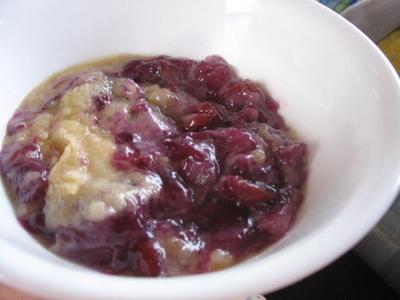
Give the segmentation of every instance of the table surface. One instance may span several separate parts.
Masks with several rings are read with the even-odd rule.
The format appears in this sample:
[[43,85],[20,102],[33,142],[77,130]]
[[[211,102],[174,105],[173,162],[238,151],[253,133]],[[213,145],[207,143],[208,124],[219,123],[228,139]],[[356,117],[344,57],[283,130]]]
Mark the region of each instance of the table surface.
[[41,300],[43,299],[39,298],[27,295],[27,294],[17,291],[6,286],[2,284],[0,284],[0,300]]
[[353,252],[349,252],[333,263],[321,271],[296,284],[267,296],[267,300],[359,300],[370,299],[399,300],[400,296],[388,287],[379,276],[375,273]]

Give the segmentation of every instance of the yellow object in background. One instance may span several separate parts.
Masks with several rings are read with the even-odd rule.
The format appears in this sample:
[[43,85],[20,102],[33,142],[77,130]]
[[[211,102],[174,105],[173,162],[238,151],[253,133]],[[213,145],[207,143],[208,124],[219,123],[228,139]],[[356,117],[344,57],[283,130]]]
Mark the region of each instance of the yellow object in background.
[[381,49],[386,55],[392,63],[398,72],[400,72],[400,29],[398,29],[379,42],[378,45]]

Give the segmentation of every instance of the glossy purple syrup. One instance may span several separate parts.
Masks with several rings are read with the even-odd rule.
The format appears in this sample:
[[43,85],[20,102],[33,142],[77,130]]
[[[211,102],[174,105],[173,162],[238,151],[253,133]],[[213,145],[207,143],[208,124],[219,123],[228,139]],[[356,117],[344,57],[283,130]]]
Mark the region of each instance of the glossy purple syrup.
[[[107,76],[114,81],[112,95],[99,94],[93,97],[95,119],[98,125],[111,133],[117,146],[112,163],[114,168],[125,173],[149,170],[158,174],[163,181],[160,194],[138,208],[129,207],[99,222],[85,221],[78,227],[59,227],[51,230],[46,227],[43,211],[47,193],[50,158],[42,155],[40,144],[35,140],[22,144],[12,143],[3,147],[0,158],[1,172],[15,197],[16,205],[25,209],[18,217],[26,229],[47,239],[56,253],[107,273],[143,276],[162,276],[206,272],[220,268],[212,261],[216,250],[229,253],[228,265],[239,262],[283,237],[292,224],[303,198],[303,189],[306,178],[306,145],[290,137],[288,129],[278,111],[278,104],[253,81],[240,79],[222,58],[214,56],[198,61],[161,56],[153,58],[132,60]],[[56,83],[43,101],[42,112],[54,107],[65,92],[81,84],[85,80],[79,73],[76,78],[71,77]],[[175,96],[163,110],[147,101],[146,87],[155,84],[172,91]],[[29,126],[39,111],[24,111],[19,109],[9,123],[7,133],[10,137]],[[129,114],[116,113],[110,117],[102,117],[102,111],[113,102],[113,97],[123,98],[129,102]]]

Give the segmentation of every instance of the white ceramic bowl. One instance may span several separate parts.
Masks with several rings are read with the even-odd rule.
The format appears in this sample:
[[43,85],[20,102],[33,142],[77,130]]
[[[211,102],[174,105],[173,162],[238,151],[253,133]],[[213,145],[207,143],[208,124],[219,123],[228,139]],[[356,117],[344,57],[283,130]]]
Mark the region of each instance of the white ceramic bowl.
[[399,187],[400,161],[400,89],[396,74],[379,50],[363,35],[343,19],[312,0],[212,0],[200,1],[168,0],[130,1],[126,0],[110,1],[89,0],[85,1],[0,1],[0,123],[3,134],[7,121],[25,94],[36,84],[50,74],[73,64],[107,55],[120,53],[167,54],[201,59],[210,54],[222,55],[239,70],[241,75],[265,83],[273,95],[281,104],[281,112],[289,123],[310,146],[310,174],[306,200],[293,230],[282,240],[255,258],[226,270],[210,274],[159,279],[129,278],[105,275],[68,262],[49,253],[18,225],[4,188],[0,187],[0,280],[13,286],[38,295],[66,299],[170,299],[176,300],[199,299],[231,300],[262,292],[270,292],[299,280],[321,268],[349,249],[367,233],[389,207]]

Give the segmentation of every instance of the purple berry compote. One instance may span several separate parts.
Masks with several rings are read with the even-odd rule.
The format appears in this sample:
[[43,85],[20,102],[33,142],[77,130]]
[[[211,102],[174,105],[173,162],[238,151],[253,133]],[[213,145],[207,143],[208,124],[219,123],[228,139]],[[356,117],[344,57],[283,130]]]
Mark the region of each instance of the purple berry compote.
[[125,56],[74,67],[55,75],[30,93],[9,122],[0,157],[1,173],[14,199],[18,220],[30,232],[45,242],[54,253],[107,273],[141,276],[167,276],[199,273],[222,269],[249,257],[281,238],[289,230],[302,201],[307,172],[306,164],[307,146],[293,138],[278,111],[278,104],[254,82],[240,78],[223,58],[212,56],[200,61],[163,56],[148,58]]

